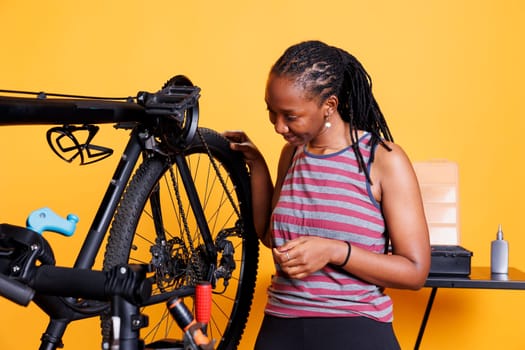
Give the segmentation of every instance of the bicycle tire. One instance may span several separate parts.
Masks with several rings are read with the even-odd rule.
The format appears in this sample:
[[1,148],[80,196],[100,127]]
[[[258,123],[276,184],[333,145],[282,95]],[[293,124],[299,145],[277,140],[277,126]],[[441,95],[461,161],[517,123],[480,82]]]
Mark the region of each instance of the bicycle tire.
[[[253,226],[249,174],[243,158],[239,153],[231,151],[228,141],[217,132],[204,128],[198,128],[198,134],[183,152],[184,158],[190,166],[193,180],[199,192],[199,199],[215,242],[221,229],[230,227],[241,220],[243,229],[240,237],[228,237],[236,251],[234,257],[236,266],[225,292],[221,294],[220,280],[216,282],[212,299],[212,320],[208,326],[208,336],[216,340],[215,349],[222,350],[233,350],[237,348],[245,328],[254,293],[259,253],[258,240]],[[164,193],[170,183],[165,177],[174,178],[169,170],[178,171],[170,158],[158,155],[146,158],[138,168],[121,200],[111,227],[104,257],[103,269],[107,269],[120,264],[143,262],[149,263],[153,262],[153,257],[138,256],[143,244],[143,236],[154,231],[155,237],[150,237],[146,248],[150,249],[158,234],[156,229],[152,229],[143,221],[150,221],[152,215],[146,207],[156,193]],[[162,230],[177,237],[170,240],[187,242],[183,232],[190,227],[194,248],[191,252],[189,247],[178,246],[170,249],[170,265],[183,266],[188,275],[179,277],[178,283],[171,288],[194,284],[201,276],[194,276],[198,272],[209,272],[210,264],[201,254],[203,247],[200,241],[202,231],[191,217],[188,204],[184,203],[184,209],[178,213],[173,199],[176,194],[171,193],[172,199],[161,198],[158,202],[163,204],[161,210],[172,209],[174,213],[162,212]],[[151,326],[147,330],[141,331],[141,337],[148,343],[165,338],[182,337],[182,333],[174,335],[170,334],[158,334],[160,328],[156,328],[154,340],[149,337],[152,332]],[[103,337],[107,339],[111,326],[103,315],[102,326]],[[159,293],[168,292],[170,288],[158,290],[166,276],[157,276],[159,283],[153,287]],[[165,303],[159,303],[161,318],[169,319]],[[221,175],[217,175],[208,155],[209,150]],[[190,217],[185,223],[180,219],[181,212]],[[234,200],[233,206],[226,200],[228,192]],[[152,325],[152,316],[147,309],[143,311],[149,318]],[[176,222],[175,229],[166,226]],[[169,326],[171,330],[179,328],[175,325]],[[182,192],[183,186],[174,185]],[[201,173],[205,177],[205,181],[200,177]],[[174,250],[178,255],[174,257]]]

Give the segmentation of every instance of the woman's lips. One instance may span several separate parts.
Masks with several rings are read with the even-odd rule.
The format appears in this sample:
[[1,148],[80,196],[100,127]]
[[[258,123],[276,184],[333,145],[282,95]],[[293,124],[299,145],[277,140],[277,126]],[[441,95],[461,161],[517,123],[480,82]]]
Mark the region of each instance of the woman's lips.
[[283,136],[286,141],[290,143],[291,143],[297,140],[297,137],[293,135],[285,135]]

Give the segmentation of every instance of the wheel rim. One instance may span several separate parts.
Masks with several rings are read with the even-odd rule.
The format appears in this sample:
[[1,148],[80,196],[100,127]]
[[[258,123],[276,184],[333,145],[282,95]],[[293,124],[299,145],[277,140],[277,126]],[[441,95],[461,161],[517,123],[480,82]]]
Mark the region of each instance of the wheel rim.
[[[189,153],[185,157],[191,171],[214,243],[223,242],[227,248],[222,247],[216,260],[211,262],[216,263],[219,279],[211,278],[214,285],[212,301],[212,318],[206,329],[210,338],[216,340],[216,349],[235,349],[243,331],[253,293],[258,255],[256,239],[253,232],[243,233],[242,221],[238,214],[247,210],[242,208],[243,202],[249,200],[245,190],[239,192],[239,180],[232,177],[232,169],[226,169],[221,162],[215,162],[215,168],[202,147],[189,148]],[[119,243],[108,244],[108,252],[118,250],[130,252],[125,258],[128,263],[153,263],[158,267],[155,281],[153,296],[184,286],[191,286],[203,279],[208,279],[215,270],[208,268],[210,260],[202,254],[203,243],[192,212],[189,207],[186,191],[174,189],[183,188],[180,174],[174,166],[170,170],[163,166],[152,173],[163,173],[163,177],[149,178],[150,184],[157,183],[154,190],[150,192],[143,211],[137,217],[136,229],[127,228],[128,234],[134,236],[133,241],[128,237],[130,248],[117,247]],[[150,326],[141,331],[141,336],[147,344],[162,339],[182,339],[182,332],[170,316],[164,301],[158,304],[147,306],[143,311],[150,319]],[[160,227],[155,228],[151,203],[160,203],[163,230],[166,236],[165,243],[155,242],[155,233]],[[123,234],[118,221],[123,221],[120,208],[115,221],[112,235]],[[189,309],[193,310],[193,297],[187,297],[182,300]],[[231,276],[224,285],[225,278],[231,271]],[[230,251],[233,247],[232,256],[224,251]],[[220,174],[216,175],[217,163]],[[235,269],[231,269],[232,261],[235,265]],[[199,268],[189,268],[190,264]],[[157,251],[149,250],[153,246]],[[233,206],[229,198],[233,198]]]

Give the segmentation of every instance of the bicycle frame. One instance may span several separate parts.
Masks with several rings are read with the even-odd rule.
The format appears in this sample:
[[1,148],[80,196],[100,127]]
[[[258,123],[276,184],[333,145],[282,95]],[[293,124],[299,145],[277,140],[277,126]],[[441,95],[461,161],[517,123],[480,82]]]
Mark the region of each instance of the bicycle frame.
[[[91,268],[107,231],[116,208],[141,154],[152,135],[145,135],[139,126],[144,125],[156,129],[164,127],[162,123],[167,119],[171,119],[170,128],[181,123],[187,123],[173,133],[183,136],[179,145],[174,146],[181,148],[193,137],[198,123],[198,101],[200,89],[194,86],[184,86],[180,88],[167,87],[154,94],[142,91],[138,93],[134,103],[132,98],[128,98],[128,102],[121,102],[105,100],[73,97],[69,99],[47,99],[46,93],[38,92],[38,99],[0,96],[0,126],[30,125],[106,124],[115,122],[116,128],[133,129],[127,145],[96,213],[74,266],[76,268]],[[177,151],[172,149],[179,165],[184,166],[184,158],[177,155]],[[192,186],[191,178],[185,173],[185,186]],[[0,92],[21,93],[20,91],[0,90]],[[55,94],[48,94],[64,97],[69,95]],[[166,119],[157,118],[158,115]],[[149,146],[150,150],[155,146]]]
[[[118,128],[131,129],[131,135],[91,224],[73,267],[75,269],[92,269],[120,200],[144,150],[148,150],[171,155],[181,172],[182,181],[191,198],[197,198],[197,193],[183,154],[177,151],[184,149],[186,143],[193,138],[198,122],[198,101],[200,89],[194,86],[179,85],[166,87],[156,93],[139,92],[136,98],[123,102],[77,96],[55,95],[62,98],[48,99],[46,94],[39,93],[37,98],[0,96],[0,126],[19,125],[71,125],[75,124],[92,125],[112,123]],[[41,342],[40,350],[52,350],[61,346],[61,339],[67,326],[71,321],[99,315],[101,309],[94,308],[91,313],[79,312],[70,307],[62,297],[36,294],[34,300],[51,318]],[[127,315],[138,314],[138,306],[116,296],[112,303],[117,312]],[[205,230],[202,234],[208,253],[214,254],[215,248],[207,223],[201,220],[198,224]],[[125,337],[136,338],[127,349],[139,348],[137,325],[130,325],[128,319],[124,329],[128,331]],[[185,287],[163,296],[164,300],[170,297],[181,297],[194,294],[194,288]],[[197,200],[191,203],[193,210],[202,211],[201,204]],[[154,137],[163,137],[163,147],[160,148]],[[14,91],[0,90],[0,93],[19,93]],[[205,216],[197,212],[196,217],[202,218]],[[179,78],[179,82],[186,82],[185,78]],[[147,305],[149,301],[144,301],[143,305]]]

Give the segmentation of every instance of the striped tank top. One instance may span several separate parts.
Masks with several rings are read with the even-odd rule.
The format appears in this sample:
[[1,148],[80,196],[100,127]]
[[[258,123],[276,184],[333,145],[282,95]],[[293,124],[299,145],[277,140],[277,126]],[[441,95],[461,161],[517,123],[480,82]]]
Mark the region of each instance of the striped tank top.
[[[347,241],[353,245],[380,254],[384,254],[385,244],[385,225],[379,203],[374,199],[364,173],[360,172],[355,155],[351,147],[329,155],[319,155],[311,154],[303,147],[294,156],[283,183],[280,196],[272,215],[271,221],[274,243],[278,247],[288,240],[304,236],[316,236]],[[363,316],[383,322],[391,322],[393,318],[392,300],[383,292],[383,288],[367,283],[340,269],[329,265],[303,279],[290,279],[280,269],[280,265],[276,264],[276,272],[268,289],[268,300],[265,313],[279,317],[348,317]],[[365,133],[359,140],[359,145],[366,164],[370,167],[369,159],[372,151],[370,145],[371,133]]]

